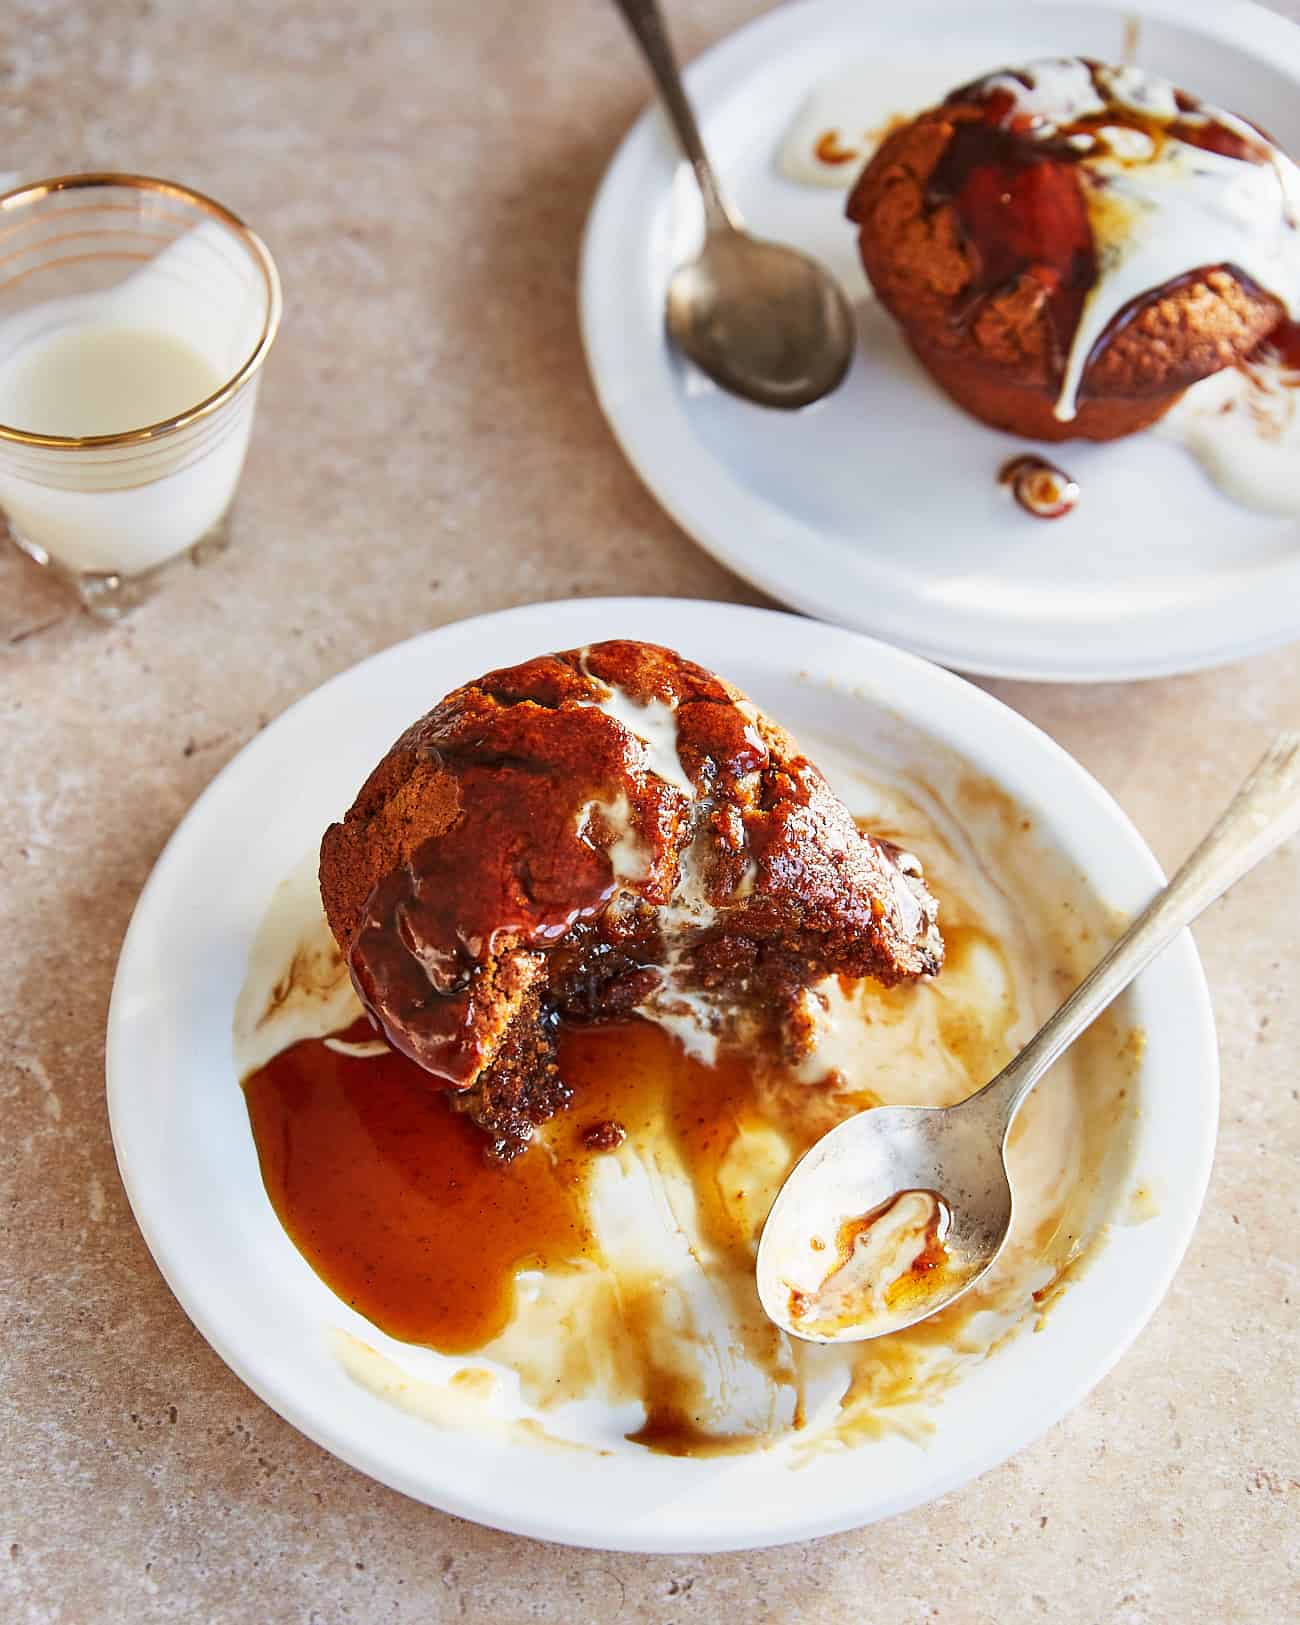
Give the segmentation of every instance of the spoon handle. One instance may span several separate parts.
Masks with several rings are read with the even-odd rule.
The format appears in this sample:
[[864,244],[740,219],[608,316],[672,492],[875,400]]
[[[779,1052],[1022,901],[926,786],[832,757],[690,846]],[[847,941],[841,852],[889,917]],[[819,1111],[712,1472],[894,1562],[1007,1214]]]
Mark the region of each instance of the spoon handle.
[[692,108],[686,95],[658,0],[614,0],[643,52],[655,79],[667,113],[678,140],[692,167],[703,199],[707,231],[712,232],[740,228],[740,217],[725,197],[704,147]]
[[1097,965],[1012,1062],[972,1099],[986,1107],[1008,1129],[1025,1097],[1052,1063],[1177,935],[1283,841],[1300,832],[1300,732],[1281,733],[1240,788],[1230,805],[1167,885],[1147,905]]

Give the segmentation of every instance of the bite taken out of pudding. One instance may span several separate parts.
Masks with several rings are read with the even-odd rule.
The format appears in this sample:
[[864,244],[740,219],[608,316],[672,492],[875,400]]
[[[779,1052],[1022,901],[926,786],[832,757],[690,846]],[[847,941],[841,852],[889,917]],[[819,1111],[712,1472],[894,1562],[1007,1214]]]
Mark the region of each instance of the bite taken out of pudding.
[[721,1042],[754,1041],[796,1063],[814,1050],[824,1011],[816,984],[833,975],[893,984],[939,971],[943,954],[936,908],[914,857],[865,833],[792,739],[727,682],[664,647],[616,640],[541,657],[487,675],[451,693],[402,735],[367,779],[346,817],[325,831],[319,880],[325,911],[364,1007],[384,1034],[485,1131],[489,1155],[506,1162],[527,1146],[535,1126],[569,1103],[571,1091],[556,1061],[556,1026],[641,1016],[661,1023],[706,1056]]
[[1063,57],[996,72],[958,89],[888,137],[864,170],[847,203],[869,281],[929,373],[957,404],[993,427],[1043,440],[1118,438],[1156,422],[1190,385],[1247,357],[1283,319],[1300,313],[1300,170],[1253,125],[1139,69]]

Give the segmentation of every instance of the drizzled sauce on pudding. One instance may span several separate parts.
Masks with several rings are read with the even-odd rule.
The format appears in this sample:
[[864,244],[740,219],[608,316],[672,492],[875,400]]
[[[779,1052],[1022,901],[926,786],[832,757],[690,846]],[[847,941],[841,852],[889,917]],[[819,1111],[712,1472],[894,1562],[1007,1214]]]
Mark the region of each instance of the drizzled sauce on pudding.
[[1027,275],[1041,283],[1059,386],[1055,417],[1072,420],[1089,364],[1130,313],[1181,279],[1221,268],[1260,287],[1294,316],[1300,316],[1300,173],[1289,159],[1246,120],[1200,102],[1153,74],[1064,57],[993,74],[955,91],[946,100],[959,108],[947,146],[931,175],[926,194],[930,206],[951,205],[976,265],[970,290],[955,318],[960,327],[976,320],[986,301]]
[[1073,169],[1080,155],[1059,140],[1031,140],[1029,116],[1018,114],[1012,92],[999,89],[987,92],[982,120],[957,123],[929,182],[927,200],[932,208],[951,202],[964,237],[977,257],[976,272],[956,321],[962,326],[974,319],[986,300],[1029,272],[1042,284],[1058,368],[1062,369],[1087,296],[1097,277],[1097,259],[1086,204]]
[[1300,321],[1285,320],[1276,326],[1260,348],[1273,353],[1282,368],[1290,372],[1300,372]]

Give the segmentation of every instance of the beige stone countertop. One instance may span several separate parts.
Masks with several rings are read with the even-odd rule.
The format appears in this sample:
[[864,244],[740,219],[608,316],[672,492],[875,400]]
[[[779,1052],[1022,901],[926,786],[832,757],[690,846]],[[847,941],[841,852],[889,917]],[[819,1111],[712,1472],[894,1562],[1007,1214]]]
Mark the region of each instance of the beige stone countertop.
[[[606,0],[464,5],[452,0],[271,0],[243,7],[175,0],[12,0],[0,25],[0,168],[25,175],[117,167],[177,176],[229,202],[270,240],[287,290],[283,332],[268,369],[231,550],[207,566],[174,572],[161,595],[116,627],[95,624],[11,548],[0,550],[0,1182],[3,1248],[0,1276],[0,1619],[17,1622],[556,1621],[998,1625],[1043,1617],[1070,1625],[1216,1625],[1297,1618],[1296,1279],[1300,850],[1285,850],[1211,913],[1197,932],[1220,1020],[1224,1089],[1219,1151],[1203,1220],[1168,1298],[1131,1352],[1071,1416],[1011,1462],[929,1507],[867,1530],[788,1548],[709,1558],[605,1555],[545,1546],[465,1524],[395,1494],[327,1455],[253,1397],[198,1335],[166,1288],[133,1222],[114,1165],[103,1092],[104,1023],[115,961],[134,901],[173,826],[205,785],[267,720],[329,676],[396,640],[466,615],[569,594],[656,593],[760,601],[675,529],[622,459],[596,408],[577,340],[574,288],[579,231],[601,169],[648,93],[645,77]],[[1219,671],[1135,686],[985,685],[1054,736],[1119,799],[1167,866],[1180,858],[1276,728],[1300,718],[1300,646]],[[752,0],[695,0],[675,7],[682,53],[693,54],[759,9]]]

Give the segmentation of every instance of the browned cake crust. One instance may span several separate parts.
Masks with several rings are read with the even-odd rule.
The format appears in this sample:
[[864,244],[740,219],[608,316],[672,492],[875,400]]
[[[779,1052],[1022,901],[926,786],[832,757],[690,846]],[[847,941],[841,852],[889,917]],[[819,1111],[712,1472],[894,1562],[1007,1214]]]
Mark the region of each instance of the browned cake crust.
[[600,1020],[696,994],[763,1024],[791,1050],[809,1044],[808,987],[832,972],[893,982],[938,970],[942,955],[933,902],[913,860],[859,832],[847,810],[785,732],[763,716],[731,685],[668,650],[640,643],[610,642],[529,661],[459,688],[403,734],[369,777],[342,823],[331,825],[322,842],[320,876],[324,908],[364,1004],[392,1043],[457,1092],[503,1158],[524,1146],[533,1126],[568,1100],[550,1041],[556,1020]]
[[1155,422],[1189,385],[1245,357],[1268,335],[1284,313],[1279,302],[1228,266],[1189,266],[1186,275],[1139,301],[1096,349],[1083,374],[1076,418],[1062,423],[1053,413],[1069,334],[1061,331],[1059,292],[1075,274],[1081,301],[1091,237],[1075,164],[1067,160],[1034,163],[1032,179],[1010,203],[1024,228],[1025,253],[1004,280],[994,278],[941,173],[957,137],[988,124],[989,102],[957,94],[889,135],[868,164],[849,198],[847,216],[858,225],[862,263],[879,299],[901,325],[915,353],[942,388],[971,414],[1002,430],[1046,440],[1117,438]]

